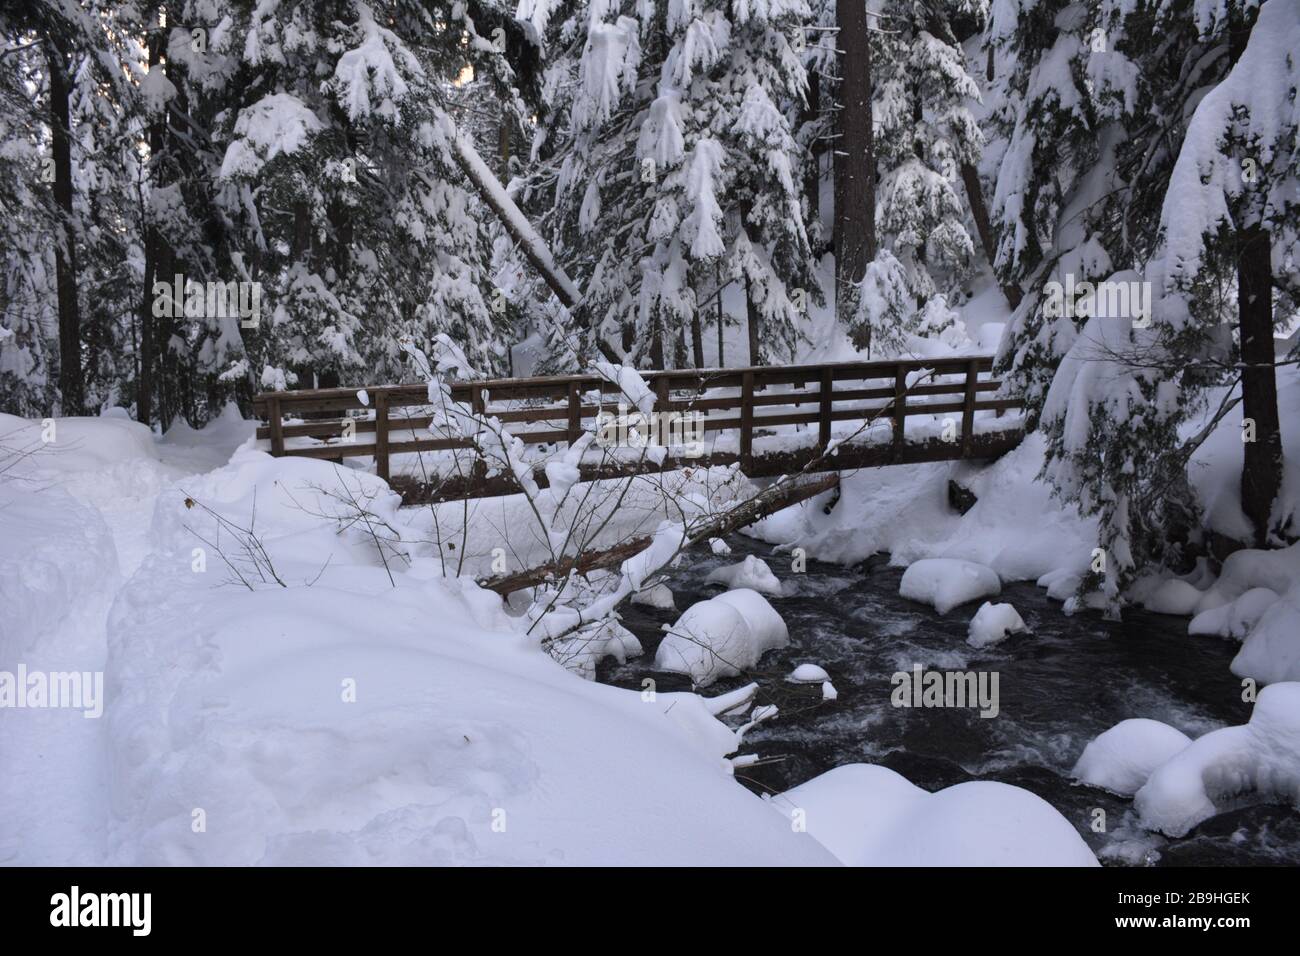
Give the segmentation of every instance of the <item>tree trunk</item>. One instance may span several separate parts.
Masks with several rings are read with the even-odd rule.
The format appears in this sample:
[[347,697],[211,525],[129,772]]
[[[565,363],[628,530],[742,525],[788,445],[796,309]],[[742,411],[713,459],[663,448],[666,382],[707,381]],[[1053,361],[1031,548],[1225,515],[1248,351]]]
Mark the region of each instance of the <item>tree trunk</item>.
[[1238,232],[1238,301],[1241,356],[1244,367],[1242,379],[1243,418],[1254,422],[1254,440],[1245,442],[1241,489],[1241,508],[1255,527],[1256,546],[1263,547],[1266,543],[1272,506],[1281,485],[1283,461],[1275,375],[1275,352],[1272,307],[1272,287],[1270,234],[1258,225]]
[[[817,138],[808,144],[810,156],[806,165],[804,189],[808,204],[808,221],[816,223],[820,220],[820,190],[821,174],[820,167],[823,145]],[[805,122],[816,123],[820,113],[820,85],[819,78],[814,72],[808,75],[808,88],[807,105],[805,111]]]
[[694,359],[694,365],[697,369],[705,367],[705,361],[703,349],[703,334],[702,319],[698,309],[693,313],[691,322],[692,348]]
[[59,384],[62,415],[81,415],[84,411],[84,379],[81,361],[81,323],[78,296],[78,272],[73,221],[73,189],[71,163],[69,93],[64,54],[51,43],[45,48],[49,71],[50,119],[55,180],[53,186],[54,199],[59,211],[60,222],[55,244],[56,287],[59,325],[60,365]]
[[[996,276],[995,263],[996,250],[988,212],[982,194],[982,189],[977,169],[970,163],[962,163],[961,168],[961,175],[965,187],[978,234],[990,268]],[[1018,308],[1022,300],[1022,293],[1019,287],[1013,283],[998,282],[1012,310]]]
[[747,315],[749,357],[750,366],[764,365],[760,342],[760,333],[761,315],[751,297],[751,284],[748,278],[745,278],[745,291]]
[[[144,229],[144,281],[139,312],[140,336],[140,358],[136,400],[138,422],[150,425],[154,416],[155,373],[158,366],[158,322],[153,313],[155,297],[153,290],[155,281],[164,281],[171,289],[174,278],[165,241],[154,220],[148,197],[141,212]],[[162,184],[166,127],[164,113],[150,123],[148,133],[150,156],[146,171],[150,192]],[[153,34],[148,38],[149,70],[160,69],[164,38],[155,16]],[[184,308],[185,288],[179,289],[183,301],[172,303],[172,310]]]
[[[836,253],[836,316],[844,327],[851,328],[857,305],[857,287],[865,273],[867,265],[876,256],[875,213],[875,161],[872,123],[871,52],[865,3],[855,0],[837,3],[838,46],[841,51],[840,108],[836,115],[834,246]],[[860,348],[869,347],[869,329],[853,330],[854,345]]]
[[725,314],[723,304],[723,297],[720,266],[715,264],[715,285],[718,289],[716,306],[717,312],[716,326],[717,338],[717,367],[726,368],[724,349]]

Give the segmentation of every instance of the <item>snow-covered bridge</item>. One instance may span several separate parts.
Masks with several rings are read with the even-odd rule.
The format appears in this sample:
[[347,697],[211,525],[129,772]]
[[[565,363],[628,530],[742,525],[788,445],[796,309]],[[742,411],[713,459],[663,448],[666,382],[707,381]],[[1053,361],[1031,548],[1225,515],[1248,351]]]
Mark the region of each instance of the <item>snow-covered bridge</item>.
[[[527,446],[539,487],[547,484],[545,466],[557,450],[596,433],[579,465],[582,480],[600,480],[679,469],[738,463],[745,475],[756,478],[928,461],[995,458],[1017,445],[1023,435],[1018,399],[1004,395],[988,355],[955,358],[721,369],[652,371],[639,374],[653,394],[652,406],[604,376],[586,375],[495,379],[454,383],[450,395],[487,421],[492,418]],[[269,392],[257,396],[254,406],[265,424],[256,432],[272,454],[336,460],[365,459],[410,503],[513,494],[521,489],[515,474],[490,469],[471,439],[430,429],[441,417],[423,384]]]

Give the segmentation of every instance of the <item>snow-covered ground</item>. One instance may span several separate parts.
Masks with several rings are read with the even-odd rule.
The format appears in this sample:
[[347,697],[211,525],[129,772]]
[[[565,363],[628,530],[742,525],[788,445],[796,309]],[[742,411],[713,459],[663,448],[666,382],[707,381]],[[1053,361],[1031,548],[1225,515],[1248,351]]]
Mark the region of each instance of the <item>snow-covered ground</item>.
[[[143,427],[118,419],[58,420],[54,443],[40,444],[39,425],[5,417],[0,422],[8,443],[37,450],[0,485],[0,578],[6,589],[0,641],[0,670],[105,672],[103,717],[88,720],[78,708],[0,709],[0,860],[7,864],[128,863],[562,863],[825,864],[835,859],[812,839],[793,830],[732,778],[723,756],[736,748],[736,736],[693,694],[644,695],[593,684],[563,669],[513,627],[497,597],[464,579],[446,578],[427,556],[388,575],[370,538],[319,516],[336,505],[323,493],[338,476],[329,466],[242,450],[224,465],[249,428],[226,418],[197,436],[185,429],[156,442]],[[280,584],[231,585],[221,552],[248,575],[236,532],[218,530],[211,511],[244,528],[255,521],[254,528]],[[396,522],[391,498],[374,506]]]

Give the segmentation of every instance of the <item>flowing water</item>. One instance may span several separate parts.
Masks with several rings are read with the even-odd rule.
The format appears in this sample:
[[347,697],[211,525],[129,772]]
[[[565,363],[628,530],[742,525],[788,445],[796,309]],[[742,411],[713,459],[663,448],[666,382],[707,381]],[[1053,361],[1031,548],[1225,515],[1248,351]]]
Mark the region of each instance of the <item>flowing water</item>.
[[[1300,814],[1287,807],[1251,806],[1220,814],[1178,840],[1165,839],[1137,827],[1130,800],[1070,782],[1070,769],[1088,741],[1126,717],[1148,717],[1168,722],[1193,737],[1221,726],[1246,722],[1251,711],[1228,667],[1238,645],[1225,639],[1188,637],[1185,619],[1128,610],[1122,623],[1106,622],[1093,612],[1068,617],[1032,583],[1009,585],[998,600],[1014,604],[1031,631],[982,650],[966,645],[967,625],[978,604],[966,604],[944,615],[897,595],[902,569],[888,567],[883,557],[850,567],[808,561],[805,573],[791,573],[790,557],[751,539],[731,536],[732,555],[719,557],[697,548],[668,579],[679,611],[722,590],[703,581],[709,571],[753,553],[765,558],[785,584],[788,597],[769,598],[790,627],[790,646],[765,654],[758,667],[742,677],[721,679],[704,692],[708,697],[756,680],[760,688],[756,703],[778,705],[779,715],[747,733],[741,753],[760,755],[761,763],[737,771],[737,779],[758,793],[778,793],[839,765],[853,762],[882,764],[930,791],[973,779],[999,780],[1041,795],[1071,821],[1104,863],[1137,865],[1300,864]],[[998,672],[1000,713],[981,719],[977,708],[895,708],[891,703],[893,673],[924,669]],[[653,676],[660,691],[690,690],[690,678],[653,670],[654,650],[677,613],[629,604],[622,621],[640,639],[646,654],[621,666],[608,660],[599,673],[604,682],[639,689],[644,678]],[[785,678],[800,663],[816,663],[828,671],[839,698],[824,702],[820,684],[793,684]],[[1105,832],[1094,832],[1097,808],[1105,811]]]

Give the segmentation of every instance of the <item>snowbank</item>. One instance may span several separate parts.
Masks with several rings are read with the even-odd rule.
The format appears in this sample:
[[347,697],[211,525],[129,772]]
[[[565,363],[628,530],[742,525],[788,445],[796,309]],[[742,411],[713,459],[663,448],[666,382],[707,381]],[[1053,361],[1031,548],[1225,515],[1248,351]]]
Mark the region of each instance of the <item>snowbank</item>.
[[1198,824],[1244,799],[1300,805],[1300,682],[1274,684],[1261,690],[1248,724],[1211,731],[1188,745],[1154,770],[1147,782],[1136,792],[1134,803],[1142,826],[1172,836],[1182,836]]
[[1013,634],[1025,632],[1027,628],[1023,620],[1014,607],[1008,603],[994,604],[986,601],[979,609],[970,623],[967,643],[978,648],[1001,642]]
[[1079,834],[1052,806],[1028,791],[1003,783],[983,781],[967,782],[930,794],[893,771],[877,765],[853,764],[837,767],[771,800],[772,806],[795,824],[804,824],[807,832],[849,866],[1098,866],[1097,860]]
[[765,651],[787,645],[789,641],[788,631],[782,618],[761,595],[750,589],[735,589],[693,605],[672,626],[656,652],[655,665],[660,670],[688,674],[698,686],[707,686],[721,677],[736,675],[755,666]]
[[901,580],[899,590],[901,596],[910,600],[932,605],[941,615],[961,604],[1000,593],[1001,583],[997,574],[990,568],[968,561],[944,558],[919,560],[908,567]]
[[767,563],[756,556],[750,555],[738,564],[716,568],[706,576],[706,583],[719,583],[731,589],[745,588],[779,597],[784,593],[781,581],[774,574]]
[[1077,782],[1125,796],[1132,796],[1146,783],[1154,770],[1190,744],[1191,738],[1161,721],[1143,718],[1135,718],[1122,721],[1097,737],[1087,745],[1071,772]]

